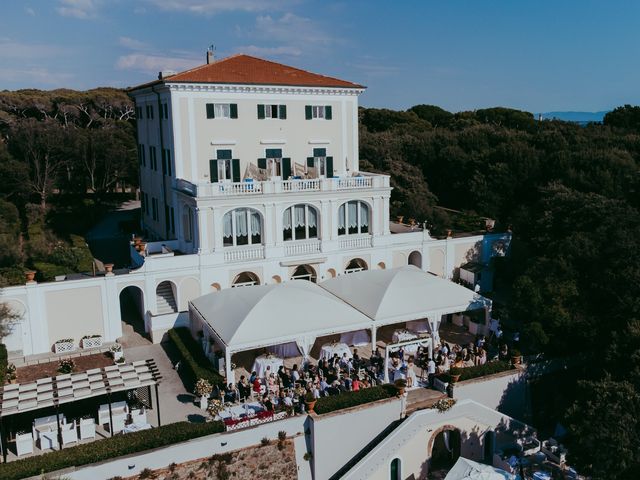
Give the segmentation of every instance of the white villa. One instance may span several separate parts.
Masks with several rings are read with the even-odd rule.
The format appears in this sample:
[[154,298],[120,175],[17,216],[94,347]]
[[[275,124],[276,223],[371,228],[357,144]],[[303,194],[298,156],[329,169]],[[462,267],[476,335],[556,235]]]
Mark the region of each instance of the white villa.
[[[115,341],[123,335],[121,307],[124,299],[134,299],[151,341],[159,342],[170,327],[189,324],[189,303],[199,297],[228,288],[255,285],[270,286],[299,279],[341,287],[340,279],[362,270],[386,270],[411,265],[446,280],[458,279],[460,266],[472,261],[488,269],[492,256],[503,255],[511,234],[490,233],[434,239],[424,227],[389,221],[390,176],[359,171],[358,150],[358,98],[365,86],[241,54],[215,61],[211,52],[207,53],[207,64],[181,73],[161,71],[158,80],[130,89],[137,111],[143,237],[131,242],[131,268],[48,283],[28,283],[3,289],[1,297],[22,315],[5,343],[14,357],[52,352],[59,341],[69,339],[73,349],[84,335],[99,335],[105,343]],[[429,312],[436,335],[440,316],[454,311]]]

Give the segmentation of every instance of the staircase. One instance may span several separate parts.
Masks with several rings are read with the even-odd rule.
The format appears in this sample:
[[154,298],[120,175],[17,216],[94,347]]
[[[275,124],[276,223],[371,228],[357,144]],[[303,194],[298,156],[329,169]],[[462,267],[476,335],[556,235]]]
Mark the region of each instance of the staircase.
[[157,315],[160,315],[177,312],[178,310],[173,291],[171,284],[167,282],[163,282],[158,286],[156,290],[157,302]]

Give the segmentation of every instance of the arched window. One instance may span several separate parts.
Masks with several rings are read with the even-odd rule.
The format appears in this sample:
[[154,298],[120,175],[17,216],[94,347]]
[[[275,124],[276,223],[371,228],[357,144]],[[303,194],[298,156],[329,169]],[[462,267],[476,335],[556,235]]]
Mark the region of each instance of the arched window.
[[313,238],[317,238],[318,228],[318,212],[313,206],[305,204],[299,204],[289,207],[284,211],[283,220],[283,238],[285,241],[294,240],[300,240]]
[[299,265],[295,270],[291,278],[293,280],[307,280],[316,283],[317,277],[315,270],[311,266],[307,265]]
[[232,283],[232,288],[249,286],[258,285],[260,282],[259,277],[255,273],[251,272],[242,272],[235,277]]
[[399,458],[394,458],[391,463],[390,466],[390,474],[389,476],[390,480],[400,480],[401,478],[401,462]]
[[359,258],[355,258],[350,261],[345,269],[345,274],[353,273],[366,270],[368,269],[367,263],[363,260]]
[[223,243],[224,247],[254,244],[260,244],[262,240],[262,233],[261,235],[262,225],[261,216],[259,212],[255,210],[247,208],[239,208],[226,213],[223,218]]
[[338,235],[347,235],[369,233],[369,207],[365,202],[354,200],[341,205],[338,212]]

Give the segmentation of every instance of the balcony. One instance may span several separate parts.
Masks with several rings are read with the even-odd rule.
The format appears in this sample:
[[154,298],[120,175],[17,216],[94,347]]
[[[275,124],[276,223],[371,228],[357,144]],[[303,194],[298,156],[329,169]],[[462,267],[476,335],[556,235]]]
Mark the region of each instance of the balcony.
[[247,245],[249,246],[231,247],[224,247],[224,258],[225,262],[235,262],[257,260],[265,259],[264,246],[262,245]]
[[360,235],[358,236],[347,236],[339,240],[339,248],[342,250],[348,250],[355,249],[368,248],[372,246],[372,239],[371,235]]
[[321,245],[320,240],[316,239],[312,240],[305,240],[299,241],[285,242],[284,251],[285,249],[285,255],[291,256],[320,253],[321,251]]
[[389,176],[365,173],[359,173],[351,176],[342,176],[331,178],[303,179],[293,179],[283,180],[276,178],[264,181],[259,181],[246,179],[242,182],[221,182],[213,183],[203,182],[193,183],[183,179],[175,179],[174,189],[194,197],[204,198],[288,193],[293,192],[327,192],[379,188],[390,188]]

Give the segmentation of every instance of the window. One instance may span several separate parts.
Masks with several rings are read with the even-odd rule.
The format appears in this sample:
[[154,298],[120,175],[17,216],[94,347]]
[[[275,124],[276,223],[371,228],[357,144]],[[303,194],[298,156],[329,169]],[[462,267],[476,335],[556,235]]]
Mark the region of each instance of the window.
[[313,157],[307,157],[307,169],[311,168],[315,169],[316,177],[325,177],[329,178],[333,177],[333,157],[329,156],[326,156],[326,148],[313,148]]
[[146,215],[148,216],[149,214],[149,198],[147,193],[144,193],[144,210]]
[[311,266],[307,265],[299,265],[295,270],[291,278],[293,280],[305,280],[313,282],[311,283],[316,283],[317,277],[315,270]]
[[283,222],[283,238],[285,241],[294,240],[299,240],[317,238],[318,228],[318,215],[317,211],[313,206],[305,204],[299,204],[288,208],[284,211]]
[[286,181],[291,175],[291,158],[282,158],[282,149],[266,149],[266,158],[258,158],[258,168],[269,171],[268,172],[271,177],[281,177]]
[[286,105],[264,104],[259,104],[257,107],[258,111],[257,113],[258,119],[263,119],[267,118],[276,119],[287,119],[286,110]]
[[172,234],[175,234],[175,224],[174,211],[174,207],[170,207],[170,220],[171,230]]
[[146,117],[149,119],[153,119],[154,112],[153,109],[153,105],[147,105],[146,108]]
[[171,153],[170,149],[163,149],[162,152],[162,171],[164,175],[166,175],[171,176],[172,174],[171,155]]
[[252,272],[242,272],[235,277],[230,288],[246,287],[248,286],[259,285],[260,281],[258,276]]
[[189,243],[193,241],[193,214],[191,208],[186,205],[183,210],[183,234],[185,241]]
[[156,198],[152,197],[152,219],[155,221],[159,220],[158,219],[158,201]]
[[231,118],[233,119],[238,118],[237,104],[221,103],[206,103],[206,115],[208,119],[219,118]]
[[139,144],[138,147],[138,156],[139,162],[142,166],[146,166],[146,154],[145,149],[143,144]]
[[216,158],[211,160],[210,161],[210,179],[212,183],[220,181],[229,180],[235,182],[240,182],[240,166],[239,159],[232,159],[232,150],[228,149],[220,149],[216,151]]
[[316,105],[307,105],[305,108],[305,117],[307,120],[314,119],[321,119],[332,120],[332,107],[323,105],[322,106]]
[[166,121],[168,118],[168,105],[167,103],[163,103],[162,106],[161,115]]
[[143,118],[143,111],[141,106],[137,106],[136,109],[136,116],[137,120],[142,120]]
[[368,269],[367,263],[363,260],[359,258],[355,258],[350,261],[347,265],[345,269],[345,274],[353,273],[361,271],[364,271]]
[[226,213],[223,218],[223,244],[225,247],[257,244],[261,244],[261,234],[262,222],[260,212],[249,208],[239,208]]
[[157,166],[156,147],[154,146],[149,146],[150,167],[152,169],[156,171],[157,171]]
[[401,462],[399,458],[394,458],[391,463],[390,466],[390,477],[389,475],[390,480],[400,480],[401,478]]
[[367,204],[361,201],[349,201],[339,207],[338,216],[338,235],[353,234],[369,233],[369,208]]

